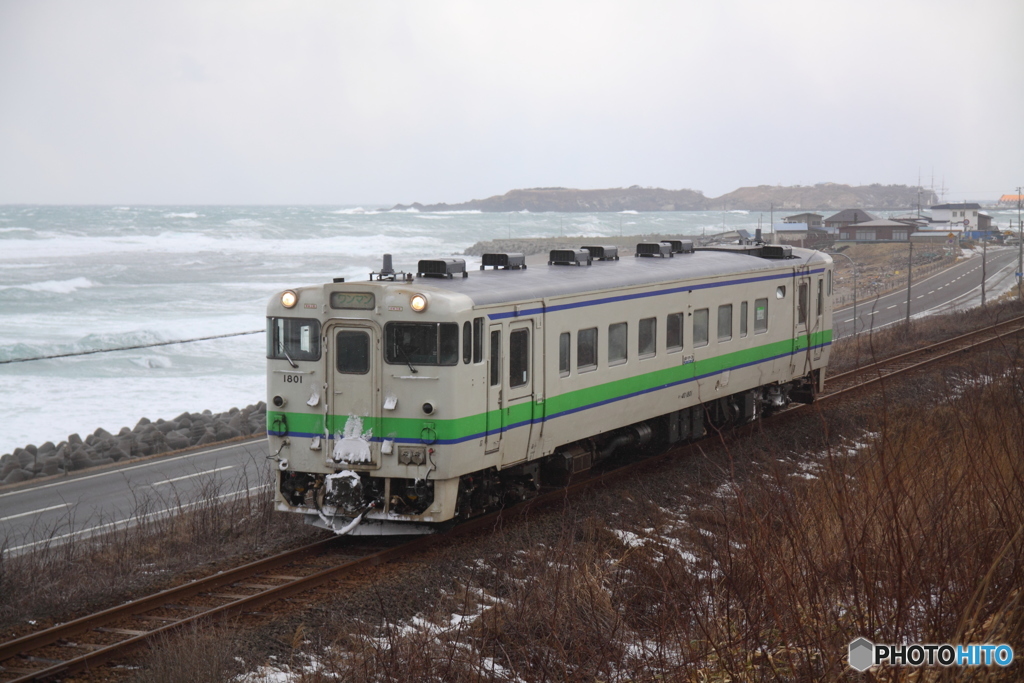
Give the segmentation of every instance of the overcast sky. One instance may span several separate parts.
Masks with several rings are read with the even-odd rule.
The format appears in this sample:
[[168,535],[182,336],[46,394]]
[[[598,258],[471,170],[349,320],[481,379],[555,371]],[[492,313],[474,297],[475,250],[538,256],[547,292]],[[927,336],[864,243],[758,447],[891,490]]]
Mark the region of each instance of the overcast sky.
[[948,200],[996,197],[1024,183],[1024,6],[1021,0],[690,1],[355,1],[0,0],[0,203],[182,204],[257,203],[379,204],[471,200],[535,185],[592,188],[638,185],[701,190],[710,198],[748,184],[901,183],[946,184]]

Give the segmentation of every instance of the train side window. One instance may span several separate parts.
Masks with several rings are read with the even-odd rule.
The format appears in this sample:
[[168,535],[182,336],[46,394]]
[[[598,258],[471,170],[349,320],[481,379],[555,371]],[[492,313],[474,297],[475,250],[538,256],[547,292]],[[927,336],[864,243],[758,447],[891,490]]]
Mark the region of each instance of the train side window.
[[483,359],[484,333],[484,317],[478,317],[473,319],[473,363],[480,363]]
[[619,364],[627,360],[628,329],[627,324],[623,322],[609,325],[608,336],[608,360],[609,364]]
[[569,332],[562,332],[559,337],[559,375],[564,378],[570,374],[570,357],[571,335]]
[[782,285],[777,287],[776,292],[776,298],[781,300],[785,298],[786,294],[786,286]]
[[366,374],[369,370],[369,335],[361,331],[343,330],[336,335],[336,362],[338,372],[348,374]]
[[732,304],[718,306],[718,342],[728,341],[732,339],[732,319],[733,308]]
[[465,321],[463,327],[463,342],[462,340],[463,352],[462,356],[464,365],[470,363],[472,355],[472,327],[470,321]]
[[440,365],[457,365],[459,353],[459,335],[457,323],[441,323],[439,326],[439,337]]
[[745,301],[740,304],[740,337],[742,338],[747,336],[748,332],[748,302]]
[[597,327],[579,330],[577,334],[577,370],[580,372],[592,370],[597,367],[597,351],[598,353]]
[[831,297],[832,295],[832,271],[828,269],[827,274],[827,295]]
[[657,318],[652,317],[639,320],[639,331],[638,358],[649,358],[656,355],[656,346]]
[[819,278],[817,282],[817,306],[816,315],[820,317],[823,315],[824,285],[823,279]]
[[799,283],[798,292],[798,324],[806,324],[809,306],[809,288],[806,282]]
[[519,329],[511,332],[510,336],[509,367],[509,387],[517,387],[527,385],[529,378],[529,349],[530,343],[529,330]]
[[768,328],[768,298],[755,299],[754,314],[754,330],[755,334],[765,333]]
[[693,312],[693,339],[694,347],[702,347],[708,345],[709,309],[705,308]]
[[495,330],[490,333],[490,385],[495,386],[500,384],[501,355],[501,334],[500,330]]
[[666,335],[666,348],[667,352],[680,351],[683,347],[683,327],[684,313],[667,314]]

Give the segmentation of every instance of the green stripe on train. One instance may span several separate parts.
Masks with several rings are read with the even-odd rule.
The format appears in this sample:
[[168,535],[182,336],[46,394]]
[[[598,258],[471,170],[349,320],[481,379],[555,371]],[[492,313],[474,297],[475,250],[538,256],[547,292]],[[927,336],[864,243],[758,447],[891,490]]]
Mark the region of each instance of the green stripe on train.
[[[700,376],[710,375],[732,368],[750,365],[832,342],[832,329],[718,356],[699,361],[608,382],[594,387],[568,392],[547,398],[545,402],[525,402],[504,409],[505,415],[498,411],[451,419],[381,417],[376,419],[364,419],[364,431],[371,430],[374,435],[388,438],[419,439],[426,422],[432,423],[436,439],[440,441],[456,440],[486,432],[489,414],[493,425],[511,425],[550,415],[579,410],[595,404],[611,401]],[[268,431],[283,431],[281,423],[275,421],[284,418],[289,432],[324,434],[324,416],[319,414],[267,411]],[[329,434],[343,433],[348,416],[330,415]]]

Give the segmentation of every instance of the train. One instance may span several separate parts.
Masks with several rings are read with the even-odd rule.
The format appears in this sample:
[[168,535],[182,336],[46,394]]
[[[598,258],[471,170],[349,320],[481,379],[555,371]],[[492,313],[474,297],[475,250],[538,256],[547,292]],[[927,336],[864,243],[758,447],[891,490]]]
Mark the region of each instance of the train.
[[276,463],[275,509],[305,516],[307,522],[346,535],[431,533],[456,522],[533,496],[544,487],[564,485],[614,454],[701,438],[709,431],[764,418],[794,402],[809,402],[823,388],[832,338],[833,259],[822,252],[748,239],[722,246],[696,247],[687,239],[637,244],[634,253],[620,255],[616,246],[593,246],[552,250],[538,265],[515,253],[485,253],[478,270],[461,258],[420,258],[415,272],[395,271],[390,256],[364,281],[335,281],[274,294],[267,307],[268,457]]

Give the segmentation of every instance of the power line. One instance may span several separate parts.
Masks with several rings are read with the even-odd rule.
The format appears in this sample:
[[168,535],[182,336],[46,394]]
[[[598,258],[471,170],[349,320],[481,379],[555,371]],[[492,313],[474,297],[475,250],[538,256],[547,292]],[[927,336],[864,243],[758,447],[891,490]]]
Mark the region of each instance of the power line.
[[129,350],[148,348],[217,339],[266,333],[264,329],[252,331],[233,333],[188,339],[152,343],[105,349],[101,349],[43,356],[5,360],[0,360],[0,364],[5,364],[52,359]]

